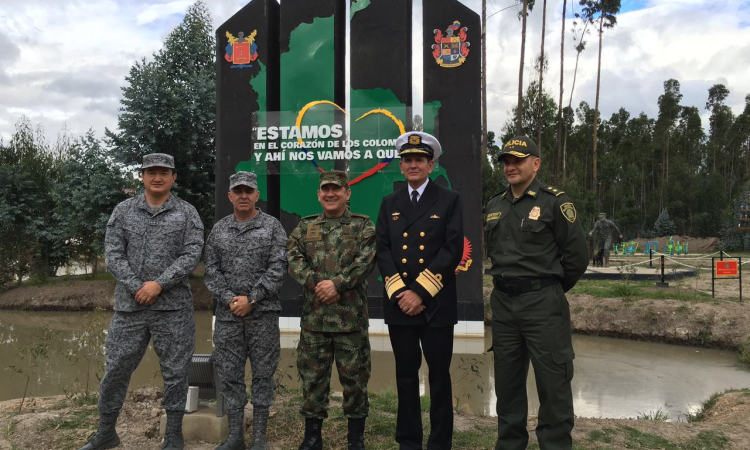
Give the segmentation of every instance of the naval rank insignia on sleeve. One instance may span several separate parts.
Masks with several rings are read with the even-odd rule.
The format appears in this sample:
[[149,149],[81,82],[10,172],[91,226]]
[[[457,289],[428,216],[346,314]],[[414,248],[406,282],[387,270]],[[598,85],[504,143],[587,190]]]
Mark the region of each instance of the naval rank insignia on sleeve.
[[571,223],[575,223],[577,217],[577,213],[574,206],[571,202],[566,202],[560,206],[561,211],[564,217]]

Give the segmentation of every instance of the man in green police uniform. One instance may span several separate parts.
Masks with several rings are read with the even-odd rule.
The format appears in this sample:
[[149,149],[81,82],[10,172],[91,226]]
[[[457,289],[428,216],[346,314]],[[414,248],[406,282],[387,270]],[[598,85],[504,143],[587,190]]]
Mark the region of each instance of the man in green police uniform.
[[525,449],[528,443],[527,421],[528,405],[526,386],[529,360],[533,363],[540,403],[536,433],[541,450],[572,449],[571,433],[574,423],[571,384],[574,354],[571,339],[569,306],[564,293],[572,288],[586,270],[588,259],[586,239],[574,206],[564,193],[535,179],[541,163],[539,150],[530,139],[519,135],[506,142],[498,159],[502,162],[509,187],[492,198],[485,207],[485,229],[488,255],[492,263],[491,272],[495,288],[491,295],[495,385],[497,400],[498,432],[496,450],[510,450]]
[[374,268],[376,249],[374,225],[368,216],[351,213],[346,205],[351,193],[346,172],[334,170],[320,174],[318,198],[323,208],[323,213],[303,218],[290,235],[287,247],[290,275],[303,286],[304,294],[297,362],[298,372],[302,381],[303,401],[300,412],[305,418],[305,435],[299,450],[322,450],[321,427],[327,413],[332,365],[335,361],[343,391],[343,411],[348,420],[348,450],[363,450],[365,421],[369,410],[367,388],[371,368],[367,305],[367,278]]

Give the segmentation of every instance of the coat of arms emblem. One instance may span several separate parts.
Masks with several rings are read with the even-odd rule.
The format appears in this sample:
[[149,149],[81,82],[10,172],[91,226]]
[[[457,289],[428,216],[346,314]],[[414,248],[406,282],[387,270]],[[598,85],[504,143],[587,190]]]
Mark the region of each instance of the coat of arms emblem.
[[254,61],[258,58],[258,47],[255,42],[255,38],[258,30],[254,30],[249,36],[245,37],[243,32],[238,32],[237,37],[226,31],[226,36],[228,40],[228,44],[225,48],[225,60],[232,63],[231,69],[240,69],[254,67],[250,63]]
[[434,29],[435,43],[431,45],[432,50],[432,54],[437,64],[443,67],[450,68],[457,67],[464,63],[469,53],[470,44],[467,40],[468,27],[461,27],[460,21],[455,21],[445,30],[445,34],[439,29]]

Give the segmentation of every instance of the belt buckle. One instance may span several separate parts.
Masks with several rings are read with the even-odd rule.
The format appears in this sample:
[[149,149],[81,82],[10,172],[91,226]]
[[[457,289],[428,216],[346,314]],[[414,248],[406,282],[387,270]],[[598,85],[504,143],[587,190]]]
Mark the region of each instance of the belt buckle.
[[509,284],[507,285],[506,286],[507,292],[512,296],[517,296],[521,294],[521,290],[520,287],[515,284]]

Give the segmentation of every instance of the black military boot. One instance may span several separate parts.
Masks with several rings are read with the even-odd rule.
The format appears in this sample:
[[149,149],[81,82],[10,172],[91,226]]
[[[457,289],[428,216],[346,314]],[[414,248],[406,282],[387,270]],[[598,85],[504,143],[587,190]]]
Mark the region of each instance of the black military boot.
[[109,413],[107,414],[100,414],[100,420],[97,432],[92,436],[88,443],[78,450],[102,450],[115,448],[120,445],[120,439],[115,430],[115,426],[119,413]]
[[253,408],[253,438],[250,450],[267,450],[267,425],[269,414],[268,408]]
[[349,418],[348,421],[348,435],[347,433],[348,450],[365,450],[364,441],[365,418],[353,419]]
[[218,447],[214,450],[245,450],[246,448],[244,437],[244,409],[230,410],[227,415],[229,428],[229,433],[226,440]]
[[305,420],[305,432],[304,439],[298,450],[323,450],[321,432],[323,419],[307,418]]
[[164,445],[162,450],[184,450],[184,441],[182,433],[182,422],[184,415],[184,410],[178,411],[167,411],[167,421],[164,439]]

